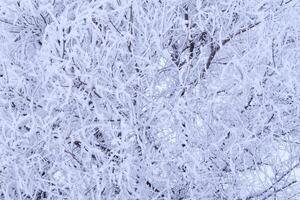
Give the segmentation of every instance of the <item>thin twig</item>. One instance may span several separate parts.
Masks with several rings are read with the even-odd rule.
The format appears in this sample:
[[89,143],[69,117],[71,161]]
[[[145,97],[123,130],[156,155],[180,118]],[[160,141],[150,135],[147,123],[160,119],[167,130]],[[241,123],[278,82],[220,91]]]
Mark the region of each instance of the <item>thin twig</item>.
[[79,161],[73,153],[66,150],[63,151],[66,153],[67,153],[72,156],[72,158],[82,166],[83,165],[82,162]]
[[[216,55],[216,54],[220,49],[221,48],[220,45],[214,45],[212,42],[211,48],[211,52],[206,63],[206,65],[204,69],[203,69],[201,74],[201,78],[204,78],[205,73],[209,68],[213,60]],[[235,37],[249,30],[250,30],[260,24],[262,22],[256,22],[256,23],[249,26],[245,28],[241,29],[237,32],[233,34],[232,34],[227,38],[225,39],[221,42],[222,46],[226,44],[230,41]]]
[[[246,198],[246,200],[250,200],[254,198],[256,198],[262,196],[272,189],[274,189],[276,184],[277,184],[293,171],[296,167],[299,167],[299,162],[296,164],[291,168],[283,174],[280,177],[280,178],[275,181],[275,183],[263,191],[258,194],[252,195]],[[276,189],[274,192],[279,192],[293,184],[297,182],[296,181],[292,181],[292,182],[287,185],[286,185],[279,189]],[[266,199],[273,195],[275,193],[270,194],[263,199]]]

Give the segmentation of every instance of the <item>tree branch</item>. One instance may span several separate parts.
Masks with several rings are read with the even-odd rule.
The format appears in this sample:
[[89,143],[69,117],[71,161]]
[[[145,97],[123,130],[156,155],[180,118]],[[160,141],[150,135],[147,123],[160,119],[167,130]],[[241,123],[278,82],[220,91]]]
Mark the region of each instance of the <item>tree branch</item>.
[[[217,53],[220,49],[221,48],[220,45],[215,45],[213,42],[211,45],[211,52],[206,63],[206,65],[204,69],[203,69],[201,74],[201,78],[204,78],[206,72],[209,68],[213,60]],[[227,38],[225,39],[221,42],[222,46],[223,46],[233,39],[234,38],[239,35],[249,30],[250,30],[260,24],[262,22],[256,22],[256,23],[249,26],[245,28],[241,29],[237,32],[233,34],[232,34]]]

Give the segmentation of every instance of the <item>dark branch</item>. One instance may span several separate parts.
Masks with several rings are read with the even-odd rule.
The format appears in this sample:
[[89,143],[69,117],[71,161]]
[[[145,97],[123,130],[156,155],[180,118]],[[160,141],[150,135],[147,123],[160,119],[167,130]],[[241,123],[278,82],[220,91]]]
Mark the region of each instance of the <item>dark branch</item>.
[[[201,78],[204,78],[206,72],[209,68],[213,60],[217,53],[220,49],[221,48],[220,45],[214,45],[212,42],[211,47],[212,45],[211,52],[206,63],[206,65],[204,69],[203,69],[201,74]],[[223,46],[233,39],[235,37],[249,30],[250,30],[260,24],[262,22],[258,22],[256,23],[251,25],[245,28],[239,30],[239,31],[235,33],[230,35],[229,37],[225,39],[221,42],[222,46]]]

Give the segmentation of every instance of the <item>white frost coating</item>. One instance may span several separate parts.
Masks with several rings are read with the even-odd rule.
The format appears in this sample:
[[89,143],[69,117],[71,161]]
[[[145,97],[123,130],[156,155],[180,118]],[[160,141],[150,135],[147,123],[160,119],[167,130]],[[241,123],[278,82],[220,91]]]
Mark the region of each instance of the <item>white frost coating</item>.
[[59,170],[60,171],[55,172],[53,175],[53,177],[57,183],[61,185],[65,183],[66,179],[66,178],[63,172]]
[[81,199],[85,200],[110,199],[163,199],[246,200],[298,200],[300,188],[300,12],[300,0],[226,0],[220,1],[200,0],[136,0],[0,0],[0,200],[36,200]]
[[163,57],[161,57],[159,61],[160,67],[161,68],[165,67],[167,63],[167,60]]

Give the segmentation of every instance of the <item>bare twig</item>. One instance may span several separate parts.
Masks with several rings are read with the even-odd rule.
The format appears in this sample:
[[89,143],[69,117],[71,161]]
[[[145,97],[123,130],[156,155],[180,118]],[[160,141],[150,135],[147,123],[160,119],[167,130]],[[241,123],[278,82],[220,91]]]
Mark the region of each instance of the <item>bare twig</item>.
[[298,181],[293,181],[290,183],[276,190],[275,185],[276,185],[280,182],[287,176],[296,168],[299,167],[299,162],[296,164],[283,174],[269,187],[263,191],[258,194],[252,195],[246,198],[246,200],[257,199],[255,198],[260,197],[262,196],[268,192],[272,189],[275,189],[272,193],[263,198],[264,200],[270,197],[275,193],[277,193],[288,187],[297,182]]
[[82,162],[79,161],[73,153],[66,150],[63,151],[66,153],[67,153],[72,156],[73,159],[82,166],[83,165]]
[[[211,52],[206,63],[205,69],[204,67],[201,74],[201,78],[204,78],[206,72],[209,68],[213,60],[216,55],[216,54],[220,49],[221,48],[220,45],[217,45],[213,43],[211,45]],[[260,24],[262,22],[257,22],[245,28],[241,29],[237,32],[233,34],[232,34],[227,38],[225,39],[221,42],[222,46],[226,44],[230,41],[235,37],[249,30],[250,30]]]

